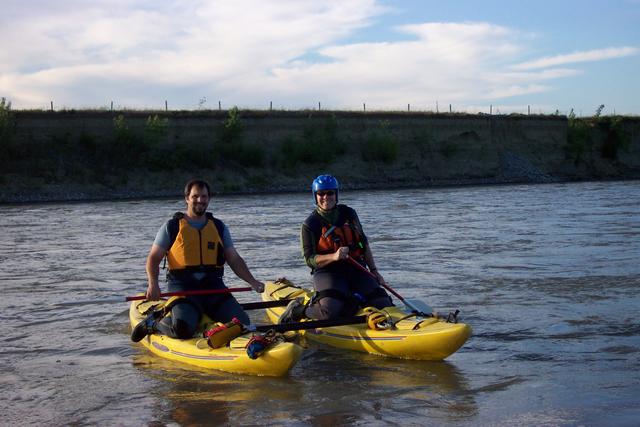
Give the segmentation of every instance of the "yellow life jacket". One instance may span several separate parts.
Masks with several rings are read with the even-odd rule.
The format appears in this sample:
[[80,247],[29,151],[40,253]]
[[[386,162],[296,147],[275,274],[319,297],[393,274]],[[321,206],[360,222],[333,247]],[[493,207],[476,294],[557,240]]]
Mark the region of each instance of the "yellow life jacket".
[[191,268],[208,269],[212,268],[217,269],[223,268],[225,262],[224,255],[224,247],[221,236],[223,224],[217,219],[207,212],[207,221],[204,227],[199,230],[190,225],[182,213],[177,213],[169,224],[169,232],[173,242],[170,247],[167,253],[167,259],[169,266],[169,270],[182,270]]

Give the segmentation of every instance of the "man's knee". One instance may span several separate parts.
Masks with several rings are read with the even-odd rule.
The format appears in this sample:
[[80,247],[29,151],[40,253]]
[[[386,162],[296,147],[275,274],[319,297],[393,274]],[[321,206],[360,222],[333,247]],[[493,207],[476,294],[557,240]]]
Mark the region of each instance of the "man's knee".
[[333,298],[329,297],[325,297],[320,299],[309,307],[306,311],[308,315],[311,314],[314,319],[321,320],[325,320],[339,317],[343,316],[344,302],[338,299]]
[[185,339],[192,338],[194,333],[195,333],[195,329],[192,325],[185,321],[181,319],[176,319],[173,326],[174,333],[177,339]]
[[216,321],[225,323],[230,321],[234,318],[238,319],[241,323],[246,325],[250,324],[250,318],[239,303],[233,298],[230,297],[223,300],[217,304],[210,307],[207,313],[209,317]]

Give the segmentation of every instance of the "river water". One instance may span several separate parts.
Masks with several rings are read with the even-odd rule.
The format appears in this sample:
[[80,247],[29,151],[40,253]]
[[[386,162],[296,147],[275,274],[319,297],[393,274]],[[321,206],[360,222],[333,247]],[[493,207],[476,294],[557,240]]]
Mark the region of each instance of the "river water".
[[[460,309],[462,319],[473,326],[474,334],[463,348],[444,362],[401,361],[310,345],[299,364],[284,378],[250,377],[202,370],[165,361],[130,341],[126,303],[55,305],[61,303],[131,295],[145,289],[144,260],[159,225],[184,205],[180,200],[154,200],[0,206],[1,348],[0,423],[4,425],[303,425],[326,426],[348,425],[561,426],[632,426],[640,424],[640,181],[355,192],[342,192],[341,201],[357,209],[372,244],[377,263],[390,285],[405,297],[421,299],[440,310]],[[310,285],[310,276],[300,257],[298,225],[313,207],[310,194],[223,196],[212,200],[211,210],[228,224],[237,248],[261,281],[284,276],[302,285]],[[227,270],[227,285],[240,287],[243,283]],[[259,300],[258,294],[237,294],[242,302]],[[251,312],[255,322],[266,322],[265,314]]]

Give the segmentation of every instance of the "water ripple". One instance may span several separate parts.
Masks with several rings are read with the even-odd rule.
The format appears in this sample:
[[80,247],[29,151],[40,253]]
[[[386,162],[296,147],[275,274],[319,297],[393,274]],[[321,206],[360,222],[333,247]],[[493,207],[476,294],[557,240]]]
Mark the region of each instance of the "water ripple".
[[[126,303],[73,305],[78,301],[130,296],[146,289],[144,259],[159,226],[184,204],[182,200],[166,200],[1,206],[0,275],[3,285],[0,314],[3,370],[0,392],[8,404],[3,406],[3,422],[9,425],[196,425],[207,419],[226,425],[379,425],[485,425],[632,425],[640,403],[640,375],[634,368],[640,348],[640,187],[639,182],[532,185],[341,193],[341,200],[357,209],[373,248],[376,263],[391,286],[404,297],[420,299],[442,312],[461,308],[463,320],[473,326],[474,336],[445,363],[394,360],[311,345],[298,365],[285,378],[257,378],[199,370],[160,359],[130,341]],[[312,282],[299,250],[299,225],[312,209],[309,194],[215,197],[210,209],[229,225],[236,246],[258,279],[266,280],[284,276],[306,287]],[[242,283],[228,270],[225,278],[230,287]],[[253,294],[238,296],[243,301],[256,300]]]

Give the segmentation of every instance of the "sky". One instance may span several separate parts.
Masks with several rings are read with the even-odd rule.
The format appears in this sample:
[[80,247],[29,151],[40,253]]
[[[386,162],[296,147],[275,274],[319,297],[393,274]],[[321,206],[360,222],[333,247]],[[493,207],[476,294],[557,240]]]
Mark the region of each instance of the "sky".
[[0,0],[0,94],[15,109],[70,109],[131,109],[180,109],[191,110],[224,108],[301,110],[322,108],[329,110],[444,111],[503,114],[516,113],[593,115],[601,104],[603,114],[640,115],[640,0],[550,0],[522,1],[474,0],[329,0],[140,0]]

